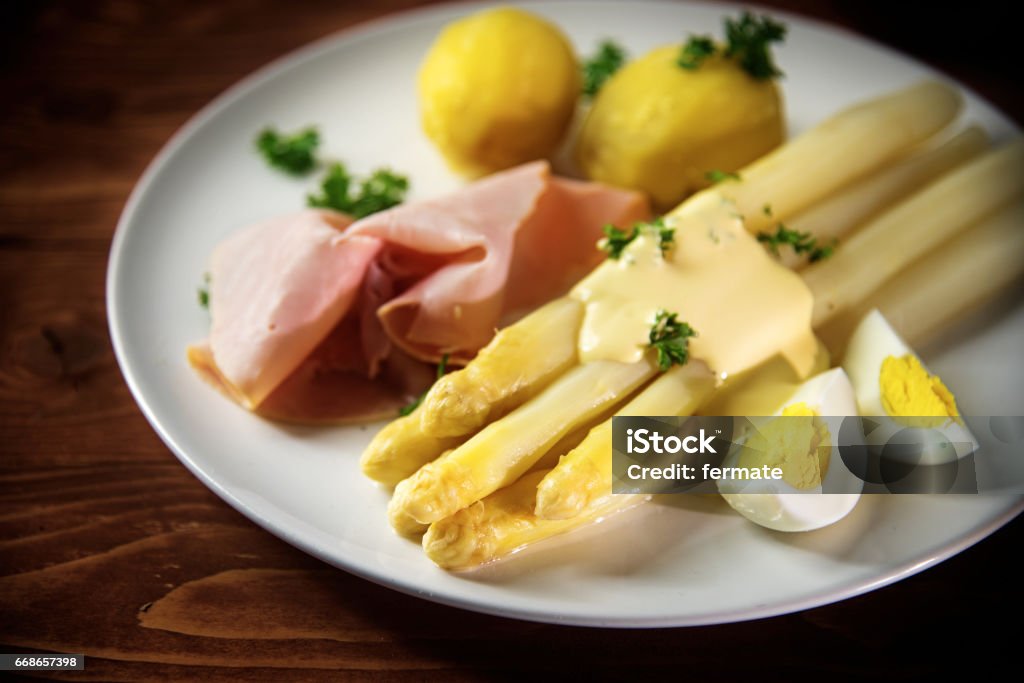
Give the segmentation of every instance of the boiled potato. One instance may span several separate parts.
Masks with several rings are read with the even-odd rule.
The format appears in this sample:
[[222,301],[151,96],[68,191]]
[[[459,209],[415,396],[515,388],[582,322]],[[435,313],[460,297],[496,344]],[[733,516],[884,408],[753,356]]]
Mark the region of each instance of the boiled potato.
[[551,155],[560,142],[573,115],[580,88],[579,67],[568,39],[553,25],[531,13],[513,8],[497,8],[472,15],[446,26],[429,51],[419,73],[419,96],[423,128],[453,168],[472,177]]
[[591,179],[646,192],[661,209],[675,205],[688,194],[707,185],[706,174],[712,170],[733,172],[777,146],[785,137],[781,96],[775,82],[751,78],[736,61],[718,56],[710,57],[697,68],[688,71],[677,64],[681,46],[664,46],[631,63],[612,76],[598,94],[580,132],[575,153],[581,168]]

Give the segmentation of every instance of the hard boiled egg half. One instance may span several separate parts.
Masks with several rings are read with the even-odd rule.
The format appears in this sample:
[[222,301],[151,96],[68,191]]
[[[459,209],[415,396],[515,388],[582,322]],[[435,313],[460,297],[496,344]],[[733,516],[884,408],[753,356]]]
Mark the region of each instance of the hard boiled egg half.
[[954,396],[937,375],[931,374],[917,356],[878,310],[872,310],[861,321],[851,336],[842,364],[853,385],[860,416],[887,416],[893,419],[884,423],[884,428],[865,435],[870,443],[883,443],[905,428],[913,428],[917,438],[928,439],[922,451],[914,456],[921,464],[940,464],[973,452],[979,444],[961,420]]
[[[807,531],[833,524],[847,515],[857,503],[864,483],[846,467],[840,454],[837,437],[821,416],[848,416],[857,414],[854,389],[842,368],[834,368],[807,380],[774,412],[774,416],[786,416],[784,420],[767,420],[755,431],[737,439],[738,448],[733,449],[722,463],[724,467],[759,468],[764,465],[782,470],[782,479],[720,479],[717,483],[720,492],[729,505],[746,518],[764,527],[787,532]],[[841,491],[845,493],[826,493],[822,491]]]

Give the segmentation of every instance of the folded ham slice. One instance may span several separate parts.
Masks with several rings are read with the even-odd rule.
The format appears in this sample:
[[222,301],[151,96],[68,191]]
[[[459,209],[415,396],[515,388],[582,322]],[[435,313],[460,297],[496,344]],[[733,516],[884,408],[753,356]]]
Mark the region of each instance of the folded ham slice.
[[273,418],[303,421],[349,421],[389,415],[430,383],[430,369],[412,360],[435,362],[446,353],[454,363],[468,361],[493,336],[495,329],[565,291],[603,258],[595,246],[605,223],[624,225],[649,217],[645,198],[634,192],[553,177],[547,162],[534,162],[483,179],[445,197],[406,204],[353,223],[345,215],[323,210],[307,210],[254,225],[231,236],[217,247],[210,262],[212,326],[209,341],[189,348],[189,360],[202,375],[243,406]]

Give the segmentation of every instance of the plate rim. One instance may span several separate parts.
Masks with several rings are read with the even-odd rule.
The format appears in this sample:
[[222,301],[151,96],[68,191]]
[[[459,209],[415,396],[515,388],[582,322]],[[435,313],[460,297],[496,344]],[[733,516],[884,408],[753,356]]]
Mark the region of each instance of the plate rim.
[[[621,0],[563,0],[559,2],[526,1],[502,2],[468,0],[457,2],[446,2],[390,13],[332,32],[273,59],[229,86],[188,118],[161,147],[135,183],[116,224],[108,254],[104,298],[109,332],[117,364],[137,406],[163,443],[194,476],[222,500],[265,531],[325,563],[386,588],[441,604],[489,615],[542,623],[602,628],[664,628],[722,624],[768,618],[832,604],[888,586],[927,569],[967,549],[999,530],[1024,511],[1024,497],[968,532],[937,548],[917,555],[881,573],[820,594],[741,609],[705,612],[688,617],[670,616],[646,617],[597,617],[580,614],[564,615],[523,607],[504,607],[443,591],[425,590],[412,580],[382,575],[360,565],[331,556],[295,531],[259,513],[205,472],[182,448],[153,409],[140,386],[126,346],[121,313],[117,303],[124,244],[141,202],[162,172],[194,133],[262,83],[334,49],[337,44],[369,39],[459,10],[472,11],[499,5],[545,6],[583,4],[622,5]],[[724,13],[745,8],[844,36],[929,71],[1002,115],[1018,133],[1016,122],[968,86],[905,52],[845,27],[789,11],[743,3],[690,0],[683,3],[666,0],[643,0],[643,4],[677,6],[688,4],[719,9]]]

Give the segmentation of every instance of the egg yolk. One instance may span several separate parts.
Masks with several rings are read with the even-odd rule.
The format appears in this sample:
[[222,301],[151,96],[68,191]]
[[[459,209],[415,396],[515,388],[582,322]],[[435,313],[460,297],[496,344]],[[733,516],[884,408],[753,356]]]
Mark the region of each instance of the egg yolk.
[[[880,383],[883,407],[888,415],[895,417],[938,417],[947,418],[959,416],[954,397],[938,376],[930,375],[914,355],[909,354],[900,357],[890,356],[883,361],[880,372]],[[937,426],[931,424],[921,426]]]
[[804,490],[820,486],[826,474],[831,454],[831,437],[827,424],[817,419],[819,413],[803,402],[798,402],[785,407],[782,412],[782,416],[790,419],[772,419],[748,440],[741,453],[738,464],[743,467],[759,468],[764,465],[783,470],[782,480],[796,489]]

